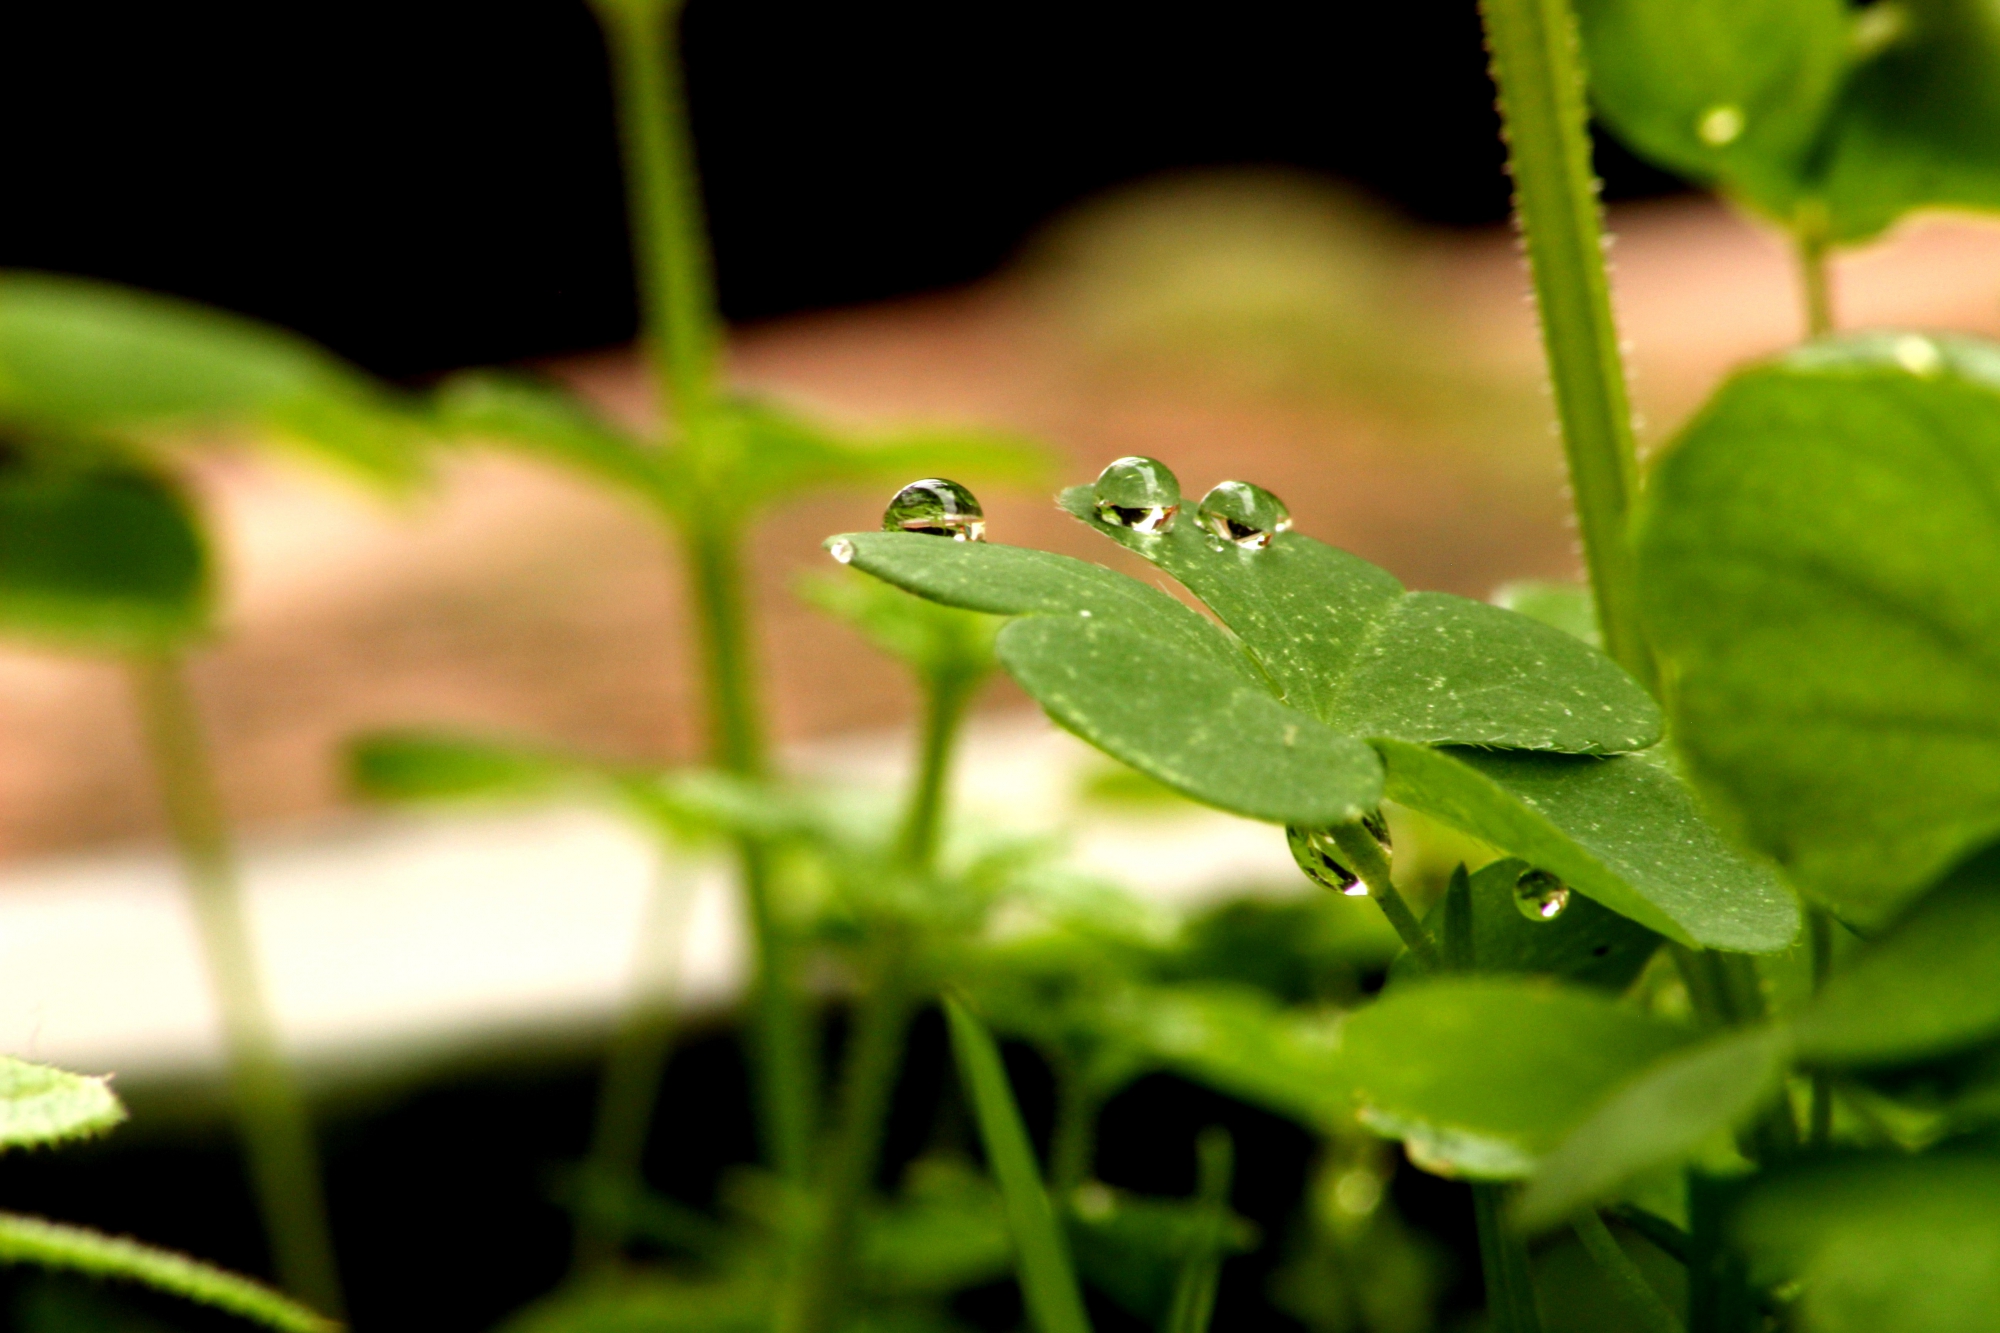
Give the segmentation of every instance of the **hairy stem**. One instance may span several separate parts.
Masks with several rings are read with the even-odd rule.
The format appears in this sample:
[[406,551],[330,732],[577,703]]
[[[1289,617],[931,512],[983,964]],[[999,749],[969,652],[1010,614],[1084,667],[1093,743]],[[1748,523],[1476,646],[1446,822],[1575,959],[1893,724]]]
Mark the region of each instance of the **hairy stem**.
[[1471,1185],[1489,1320],[1493,1333],[1542,1333],[1542,1322],[1531,1279],[1529,1260],[1524,1238],[1507,1223],[1506,1210],[1509,1186],[1476,1182]]
[[1626,529],[1639,484],[1631,413],[1604,263],[1601,216],[1586,124],[1584,83],[1574,17],[1567,0],[1480,0],[1500,101],[1519,222],[1524,236],[1585,556],[1606,651],[1643,683],[1657,691],[1657,674],[1639,622],[1634,557]]
[[1573,1229],[1587,1252],[1605,1276],[1618,1291],[1630,1312],[1649,1333],[1685,1333],[1684,1325],[1670,1305],[1647,1280],[1595,1210],[1587,1210],[1574,1220]]
[[1392,926],[1426,971],[1438,971],[1443,963],[1436,944],[1393,884],[1389,860],[1374,835],[1358,823],[1334,826],[1328,831]]
[[134,690],[169,823],[182,863],[210,981],[221,1016],[232,1099],[277,1276],[288,1292],[336,1317],[343,1305],[312,1132],[304,1100],[283,1055],[265,997],[218,788],[182,662],[174,656],[135,658],[131,671]]

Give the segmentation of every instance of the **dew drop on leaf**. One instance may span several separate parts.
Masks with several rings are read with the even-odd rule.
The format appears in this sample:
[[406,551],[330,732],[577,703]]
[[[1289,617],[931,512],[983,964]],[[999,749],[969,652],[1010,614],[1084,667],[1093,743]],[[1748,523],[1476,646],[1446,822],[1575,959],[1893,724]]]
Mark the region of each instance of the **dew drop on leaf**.
[[1525,872],[1517,879],[1514,891],[1516,905],[1524,916],[1535,921],[1553,920],[1563,912],[1569,903],[1571,891],[1560,879],[1546,871],[1532,869]]
[[851,542],[845,539],[837,539],[829,545],[828,550],[833,559],[842,564],[850,564],[855,554],[855,548]]
[[1215,538],[1248,550],[1260,550],[1270,546],[1275,535],[1291,530],[1292,522],[1288,509],[1275,495],[1253,484],[1237,481],[1225,481],[1213,488],[1202,500],[1197,512],[1197,522]]
[[1144,456],[1126,456],[1113,461],[1103,469],[1094,486],[1095,510],[1101,521],[1148,535],[1169,531],[1178,513],[1182,497],[1177,477],[1165,464]]
[[912,482],[898,491],[884,511],[882,526],[885,531],[905,531],[971,542],[985,541],[985,520],[982,507],[970,490],[956,482],[939,477]]
[[[1368,888],[1361,878],[1346,862],[1330,830],[1288,826],[1286,831],[1289,848],[1301,870],[1314,882],[1347,896],[1368,897]],[[1387,824],[1377,810],[1364,817],[1361,823],[1387,853],[1392,852],[1392,842]]]

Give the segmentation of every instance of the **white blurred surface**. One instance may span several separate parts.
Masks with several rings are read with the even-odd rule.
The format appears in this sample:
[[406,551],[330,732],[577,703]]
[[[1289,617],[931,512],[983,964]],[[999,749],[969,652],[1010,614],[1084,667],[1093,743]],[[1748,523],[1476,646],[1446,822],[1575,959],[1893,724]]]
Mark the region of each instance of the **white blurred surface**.
[[[742,918],[727,869],[713,862],[663,866],[654,840],[614,814],[589,808],[542,807],[380,817],[332,833],[254,843],[243,849],[244,876],[270,997],[288,1048],[305,1061],[346,1062],[416,1047],[438,1050],[515,1031],[603,1023],[629,993],[643,955],[673,971],[682,1003],[700,1009],[728,1003],[743,981],[746,957]],[[176,866],[163,851],[24,862],[0,873],[0,1050],[81,1070],[139,1076],[216,1068],[220,1053],[216,1021]],[[1077,819],[1073,794],[1093,757],[1045,722],[1015,719],[973,726],[961,757],[956,783],[965,806],[1025,832],[1067,832],[1078,863],[1166,904],[1190,904],[1232,885],[1294,876],[1281,834],[1271,828],[1197,810]],[[891,789],[905,770],[906,740],[878,737],[816,747],[795,756],[794,768],[839,782]],[[653,886],[663,873],[679,898],[664,917],[672,936],[644,945]]]

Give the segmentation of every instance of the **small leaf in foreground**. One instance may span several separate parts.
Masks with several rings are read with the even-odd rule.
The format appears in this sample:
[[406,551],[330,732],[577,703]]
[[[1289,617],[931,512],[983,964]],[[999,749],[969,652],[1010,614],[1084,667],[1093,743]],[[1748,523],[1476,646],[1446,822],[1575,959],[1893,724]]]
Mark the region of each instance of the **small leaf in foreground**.
[[11,1057],[0,1056],[0,1149],[43,1145],[100,1134],[126,1119],[125,1109],[110,1089],[106,1078],[81,1075]]
[[1598,992],[1528,980],[1457,976],[1399,988],[1347,1019],[1341,1035],[1340,1068],[1354,1086],[1362,1120],[1379,1133],[1404,1140],[1412,1161],[1430,1170],[1488,1180],[1519,1178],[1532,1172],[1538,1159],[1555,1148],[1606,1094],[1659,1057],[1687,1043],[1691,1033],[1618,1004]]

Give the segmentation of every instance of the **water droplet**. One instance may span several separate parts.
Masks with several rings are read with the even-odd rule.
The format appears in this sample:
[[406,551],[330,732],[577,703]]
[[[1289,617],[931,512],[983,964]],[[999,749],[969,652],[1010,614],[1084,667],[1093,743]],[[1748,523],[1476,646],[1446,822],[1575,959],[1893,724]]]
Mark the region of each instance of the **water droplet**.
[[1713,106],[1701,114],[1697,124],[1697,134],[1704,143],[1712,147],[1720,148],[1729,145],[1739,138],[1745,129],[1745,117],[1741,107],[1731,104]]
[[1516,905],[1525,917],[1537,921],[1551,921],[1566,910],[1572,891],[1560,879],[1546,871],[1532,869],[1525,872],[1517,879],[1514,891]]
[[844,565],[851,563],[856,552],[853,543],[845,538],[840,538],[830,543],[828,547],[829,554],[838,562]]
[[1215,537],[1245,549],[1260,550],[1270,546],[1275,535],[1291,530],[1292,522],[1288,509],[1276,496],[1260,487],[1240,481],[1225,481],[1210,490],[1201,502],[1197,514],[1198,523]]
[[976,542],[985,540],[985,521],[982,507],[970,490],[956,482],[938,477],[910,483],[898,492],[884,511],[882,526],[885,531],[903,531],[950,538],[959,541]]
[[1166,465],[1145,456],[1129,456],[1117,459],[1103,469],[1093,488],[1097,516],[1104,522],[1149,535],[1170,530],[1183,499],[1177,477]]
[[1907,335],[1896,339],[1891,352],[1896,362],[1913,375],[1928,378],[1937,375],[1943,367],[1943,355],[1934,342],[1920,335]]
[[[1289,848],[1301,870],[1316,883],[1347,896],[1366,897],[1369,889],[1359,875],[1347,865],[1344,856],[1330,830],[1288,826],[1286,831]],[[1385,853],[1393,851],[1388,826],[1378,810],[1364,817],[1361,823],[1382,847]]]

